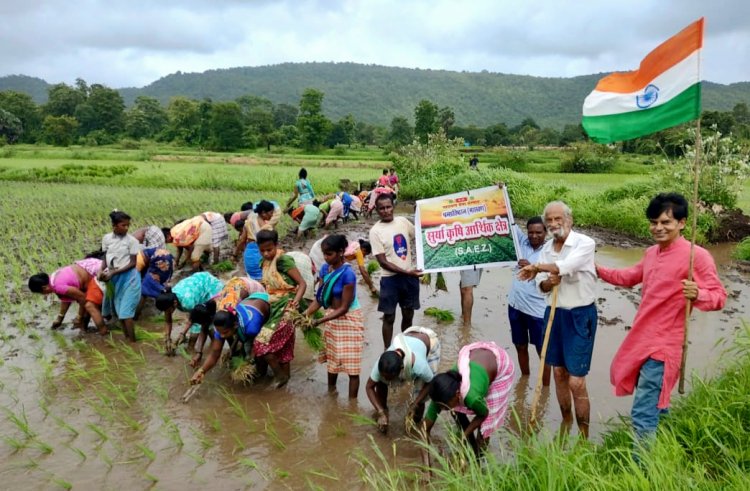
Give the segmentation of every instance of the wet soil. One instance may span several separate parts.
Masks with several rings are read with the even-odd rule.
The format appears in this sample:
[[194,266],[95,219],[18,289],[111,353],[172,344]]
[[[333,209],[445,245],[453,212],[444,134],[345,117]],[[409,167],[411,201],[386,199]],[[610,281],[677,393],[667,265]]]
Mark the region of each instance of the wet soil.
[[[406,439],[403,422],[409,387],[396,388],[390,393],[391,427],[388,435],[382,435],[362,420],[375,416],[363,390],[366,379],[382,349],[381,320],[377,305],[360,282],[359,297],[367,324],[360,396],[352,402],[346,398],[347,376],[340,376],[336,393],[326,391],[326,367],[317,363],[315,355],[298,336],[290,383],[280,389],[273,388],[269,378],[250,386],[232,384],[225,369],[214,369],[189,404],[179,402],[192,372],[184,357],[167,358],[158,351],[159,342],[139,342],[132,353],[118,331],[112,344],[94,334],[81,335],[67,324],[57,335],[47,329],[50,317],[30,317],[24,321],[2,317],[2,341],[0,345],[0,426],[4,440],[0,445],[0,474],[5,488],[48,489],[69,485],[83,489],[236,489],[363,488],[360,461],[379,462],[374,447],[381,450],[388,464],[404,466],[418,461],[417,448]],[[477,340],[493,340],[516,357],[507,320],[507,295],[512,273],[510,268],[487,269],[474,293],[473,326],[460,325],[459,273],[446,273],[447,293],[423,284],[421,291],[422,309],[415,315],[415,324],[433,327],[442,338],[442,369],[451,367],[461,346]],[[609,363],[631,324],[639,301],[639,292],[600,284],[597,303],[600,321],[588,383],[592,410],[591,436],[596,441],[619,416],[629,414],[631,397],[614,397],[609,382]],[[742,319],[748,318],[749,273],[737,270],[728,244],[710,247],[729,295],[725,310],[712,313],[695,312],[691,317],[688,370],[707,375],[715,371],[724,349]],[[591,231],[597,242],[597,261],[607,266],[624,267],[636,263],[643,254],[643,244]],[[519,418],[509,418],[506,431],[519,432],[517,421],[527,421],[538,366],[532,355],[532,378],[517,376],[511,403]],[[561,422],[554,395],[544,389],[541,408],[543,431],[555,432]],[[441,324],[422,313],[429,305],[453,311],[457,321]],[[366,236],[372,223],[350,223],[340,228],[351,240]],[[155,333],[162,328],[151,305],[139,325]],[[308,249],[314,239],[298,244],[288,239],[283,247]],[[15,421],[26,419],[31,436],[24,434]],[[443,435],[449,418],[442,417],[435,432]],[[498,438],[494,438],[490,448],[499,453]]]

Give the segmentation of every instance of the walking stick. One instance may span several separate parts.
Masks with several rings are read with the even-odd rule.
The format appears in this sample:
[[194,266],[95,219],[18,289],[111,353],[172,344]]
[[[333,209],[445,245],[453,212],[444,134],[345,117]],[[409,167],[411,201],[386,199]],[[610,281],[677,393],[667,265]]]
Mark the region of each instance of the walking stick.
[[540,359],[540,366],[532,402],[531,411],[531,417],[530,422],[533,424],[536,420],[537,409],[541,395],[547,348],[555,314],[558,294],[558,285],[554,285],[552,292],[552,300],[550,308],[550,313],[546,328],[545,336],[543,342]]

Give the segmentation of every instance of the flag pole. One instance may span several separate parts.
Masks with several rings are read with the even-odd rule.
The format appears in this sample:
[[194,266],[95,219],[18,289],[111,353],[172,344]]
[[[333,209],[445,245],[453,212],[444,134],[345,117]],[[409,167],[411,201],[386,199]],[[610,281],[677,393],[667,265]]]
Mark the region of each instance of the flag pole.
[[[691,232],[691,242],[689,258],[688,281],[693,281],[694,257],[694,252],[696,239],[698,208],[698,193],[702,147],[701,130],[700,123],[701,119],[699,116],[696,126],[694,173],[693,194],[691,206],[693,211],[692,213]],[[688,346],[689,319],[692,305],[692,300],[686,300],[684,330],[684,336],[680,369],[678,392],[684,395],[685,376]]]

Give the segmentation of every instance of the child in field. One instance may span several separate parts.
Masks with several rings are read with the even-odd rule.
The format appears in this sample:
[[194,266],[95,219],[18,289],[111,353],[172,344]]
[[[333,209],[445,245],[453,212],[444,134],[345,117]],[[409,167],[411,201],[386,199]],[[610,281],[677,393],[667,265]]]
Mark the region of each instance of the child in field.
[[107,289],[104,299],[102,313],[106,317],[115,313],[122,322],[124,333],[131,342],[135,342],[134,318],[141,295],[141,278],[136,269],[137,257],[141,247],[137,240],[128,233],[131,217],[123,212],[115,210],[110,215],[113,231],[102,238],[102,250],[105,254],[99,275],[99,279],[107,283]]

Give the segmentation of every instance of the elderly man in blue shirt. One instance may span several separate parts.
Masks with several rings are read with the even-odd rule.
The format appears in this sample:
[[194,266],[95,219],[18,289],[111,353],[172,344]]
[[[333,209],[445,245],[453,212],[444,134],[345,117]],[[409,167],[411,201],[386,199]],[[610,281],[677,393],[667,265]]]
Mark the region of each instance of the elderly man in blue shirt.
[[[544,316],[546,305],[545,298],[537,288],[534,282],[520,281],[514,273],[511,289],[508,295],[508,315],[511,328],[512,341],[515,346],[522,375],[530,375],[528,347],[529,342],[533,343],[539,356],[542,348],[544,333]],[[519,252],[522,258],[518,262],[518,269],[538,262],[547,234],[545,224],[540,216],[534,216],[527,221],[527,231],[525,235],[518,225],[514,225],[515,231],[519,244]],[[550,366],[545,364],[543,376],[543,386],[549,386],[550,381]]]

